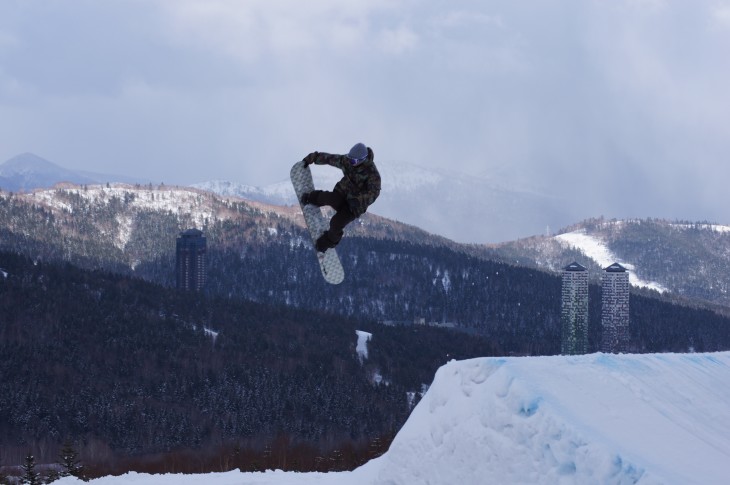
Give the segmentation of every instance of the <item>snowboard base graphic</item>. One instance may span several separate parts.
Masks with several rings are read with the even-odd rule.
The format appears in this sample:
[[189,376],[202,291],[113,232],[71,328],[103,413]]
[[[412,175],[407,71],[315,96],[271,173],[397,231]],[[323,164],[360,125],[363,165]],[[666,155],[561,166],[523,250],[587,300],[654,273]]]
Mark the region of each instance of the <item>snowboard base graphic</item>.
[[[310,168],[305,165],[302,160],[294,164],[290,172],[290,177],[302,210],[307,227],[308,227],[313,244],[316,243],[317,239],[329,228],[329,222],[322,212],[321,208],[310,204],[306,205],[301,203],[302,195],[314,190],[314,184]],[[340,284],[344,279],[344,270],[335,249],[331,248],[323,253],[315,250],[323,277],[330,284]]]

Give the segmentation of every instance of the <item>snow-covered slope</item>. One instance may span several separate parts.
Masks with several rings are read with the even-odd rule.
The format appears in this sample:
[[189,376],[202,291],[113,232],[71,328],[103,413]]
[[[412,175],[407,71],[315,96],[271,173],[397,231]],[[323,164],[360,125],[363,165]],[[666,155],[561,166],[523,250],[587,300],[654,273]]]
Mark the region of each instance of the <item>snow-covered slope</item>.
[[72,212],[74,207],[70,200],[64,200],[64,196],[69,199],[78,197],[92,204],[101,204],[107,206],[114,201],[123,201],[124,205],[130,209],[160,211],[189,215],[192,220],[199,226],[203,226],[205,219],[213,219],[216,215],[214,210],[212,197],[208,194],[186,188],[168,187],[143,188],[135,189],[130,186],[117,184],[108,186],[94,186],[83,188],[72,186],[53,189],[37,190],[21,197],[37,202],[54,209]]
[[630,284],[634,286],[647,288],[662,292],[668,291],[665,287],[659,283],[650,281],[646,281],[640,278],[636,274],[636,269],[635,265],[622,260],[618,257],[610,250],[605,242],[598,236],[586,233],[583,229],[571,232],[562,234],[555,236],[556,240],[565,246],[581,250],[588,257],[592,259],[601,267],[606,268],[614,263],[618,263],[628,270]]
[[597,283],[605,268],[616,262],[627,268],[632,286],[647,288],[685,299],[694,299],[730,307],[730,281],[727,276],[730,272],[730,226],[718,224],[683,222],[655,219],[643,219],[607,220],[599,218],[587,220],[560,231],[559,235],[534,237],[502,244],[496,247],[496,251],[504,260],[518,264],[536,267],[559,273],[568,265],[575,261],[586,267],[593,283]]
[[[726,484],[730,470],[730,352],[712,354],[594,355],[568,357],[488,358],[449,363],[438,370],[434,382],[385,455],[352,472],[325,474],[303,474],[276,472],[242,474],[237,471],[217,474],[149,476],[135,473],[91,481],[95,485],[139,484],[157,485],[205,483],[212,485],[364,485],[368,484],[397,485],[464,485],[492,483],[549,484]],[[77,479],[67,478],[57,482],[62,485],[81,484]]]
[[597,355],[591,356],[496,359],[482,359],[450,364],[440,369],[433,385],[394,442],[384,460],[379,477],[385,483],[525,483],[723,483],[730,474],[730,388],[730,354],[702,355]]
[[108,186],[90,186],[84,187],[59,185],[54,189],[39,189],[16,197],[48,208],[57,213],[61,212],[70,214],[77,210],[84,212],[88,210],[88,206],[99,207],[115,206],[115,223],[103,228],[104,220],[92,220],[88,222],[98,225],[102,235],[111,237],[115,246],[123,251],[133,236],[139,213],[143,211],[154,211],[175,214],[187,221],[191,227],[203,227],[207,221],[214,221],[221,211],[211,194],[187,188],[163,187],[136,189],[130,186],[117,184]]

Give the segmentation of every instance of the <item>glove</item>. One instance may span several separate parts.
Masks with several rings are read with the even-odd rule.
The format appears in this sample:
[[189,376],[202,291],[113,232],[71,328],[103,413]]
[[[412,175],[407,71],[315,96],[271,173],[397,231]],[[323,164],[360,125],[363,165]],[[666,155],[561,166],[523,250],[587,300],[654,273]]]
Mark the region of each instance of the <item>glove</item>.
[[307,155],[303,160],[305,167],[310,165],[313,164],[317,157],[318,157],[319,153],[315,151]]

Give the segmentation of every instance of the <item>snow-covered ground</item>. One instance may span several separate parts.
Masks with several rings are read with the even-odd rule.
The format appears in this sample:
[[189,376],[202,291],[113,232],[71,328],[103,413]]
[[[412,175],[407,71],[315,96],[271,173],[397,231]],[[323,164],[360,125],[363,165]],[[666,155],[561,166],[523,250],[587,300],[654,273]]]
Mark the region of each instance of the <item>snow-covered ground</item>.
[[[171,475],[153,476],[135,473],[92,480],[93,485],[181,485],[203,483],[214,485],[407,485],[535,484],[727,484],[730,473],[730,352],[709,354],[595,355],[522,358],[485,358],[449,363],[438,370],[433,384],[396,437],[388,453],[352,472],[303,474],[272,471],[261,473],[232,472],[202,475]],[[73,477],[55,483],[81,485]]]
[[587,234],[584,230],[579,230],[573,232],[561,234],[554,237],[558,242],[564,246],[579,249],[588,257],[597,262],[602,268],[606,268],[614,263],[618,263],[628,270],[630,284],[634,286],[647,288],[662,292],[668,291],[667,289],[657,282],[646,281],[638,277],[635,272],[635,266],[632,264],[617,258],[601,239],[592,235]]
[[[22,195],[30,200],[40,202],[53,209],[71,212],[73,209],[71,205],[62,201],[57,195],[59,191],[71,196],[79,196],[93,203],[102,203],[107,205],[114,199],[125,201],[125,195],[132,193],[136,196],[127,203],[132,208],[186,214],[201,228],[207,219],[213,219],[215,215],[211,205],[211,197],[207,194],[186,188],[166,187],[144,188],[134,190],[131,186],[116,184],[109,187],[101,186],[90,186],[85,189],[81,188],[60,188],[41,190]],[[127,226],[131,221],[126,221]],[[119,222],[124,224],[125,220]]]
[[361,361],[362,361],[368,358],[368,349],[367,345],[368,341],[372,338],[372,334],[368,332],[357,330],[356,333],[358,338],[357,343],[356,350]]
[[709,230],[715,232],[722,233],[726,233],[730,232],[730,226],[725,225],[709,224],[672,224],[672,227],[683,230],[692,229],[698,228],[704,230]]

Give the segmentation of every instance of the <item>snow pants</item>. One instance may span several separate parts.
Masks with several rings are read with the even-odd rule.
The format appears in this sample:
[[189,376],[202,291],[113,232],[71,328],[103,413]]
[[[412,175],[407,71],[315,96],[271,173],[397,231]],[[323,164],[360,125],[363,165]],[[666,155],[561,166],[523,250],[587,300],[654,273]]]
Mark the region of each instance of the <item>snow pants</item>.
[[[329,230],[324,233],[320,240],[325,239],[321,244],[327,247],[335,247],[341,240],[344,234],[344,230],[345,226],[357,218],[349,209],[345,195],[337,191],[328,191],[314,190],[310,196],[310,203],[319,207],[324,206],[331,206],[336,212],[330,221],[330,225]],[[318,241],[318,247],[321,242]]]

